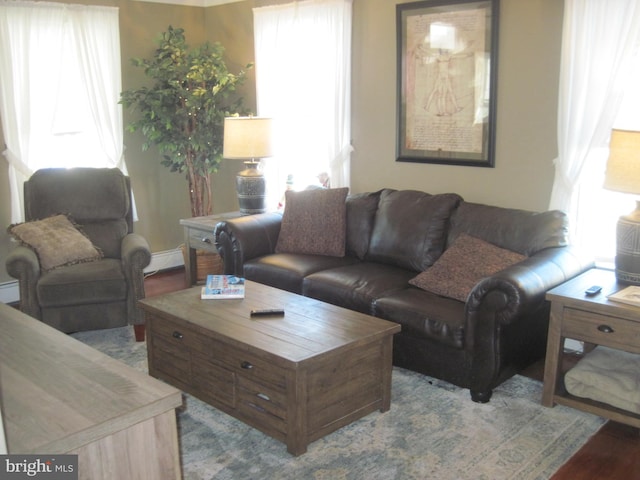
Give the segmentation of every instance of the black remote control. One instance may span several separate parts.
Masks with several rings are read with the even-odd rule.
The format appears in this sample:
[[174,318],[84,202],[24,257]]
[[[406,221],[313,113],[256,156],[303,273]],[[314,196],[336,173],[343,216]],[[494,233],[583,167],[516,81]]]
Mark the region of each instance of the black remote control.
[[585,294],[588,296],[593,296],[600,292],[602,289],[602,287],[597,285],[593,285],[595,286],[592,286],[586,290],[585,289]]
[[283,309],[254,309],[256,310],[251,310],[250,315],[251,317],[274,316],[284,316],[285,312]]

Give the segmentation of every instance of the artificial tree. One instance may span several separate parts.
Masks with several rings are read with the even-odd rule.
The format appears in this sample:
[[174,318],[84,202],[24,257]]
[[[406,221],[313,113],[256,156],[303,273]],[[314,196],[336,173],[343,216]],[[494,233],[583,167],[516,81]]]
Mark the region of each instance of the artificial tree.
[[[223,58],[224,48],[220,43],[207,43],[192,49],[187,45],[183,29],[169,26],[167,31],[163,32],[153,56],[149,59],[132,58],[133,66],[143,67],[146,76],[153,80],[153,85],[121,92],[120,104],[138,111],[139,117],[127,125],[127,131],[139,131],[146,137],[142,149],[147,150],[154,144],[162,155],[161,164],[169,167],[172,172],[185,173],[188,182],[192,217],[211,215],[212,208],[211,174],[216,173],[222,159],[224,117],[246,113],[242,106],[242,98],[236,95],[236,87],[242,84],[246,75],[245,69],[236,74],[229,71]],[[250,63],[245,68],[252,68]]]

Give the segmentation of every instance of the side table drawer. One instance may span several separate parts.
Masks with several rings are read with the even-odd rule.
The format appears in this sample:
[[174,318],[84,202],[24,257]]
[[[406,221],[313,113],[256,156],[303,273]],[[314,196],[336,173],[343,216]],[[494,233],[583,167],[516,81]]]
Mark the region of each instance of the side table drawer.
[[202,231],[193,229],[189,229],[188,235],[189,239],[189,243],[190,247],[196,249],[200,249],[212,252],[217,254],[217,250],[215,246],[215,237],[213,231]]
[[562,336],[585,341],[591,343],[640,352],[640,330],[637,323],[623,319],[576,309],[565,308],[562,324]]

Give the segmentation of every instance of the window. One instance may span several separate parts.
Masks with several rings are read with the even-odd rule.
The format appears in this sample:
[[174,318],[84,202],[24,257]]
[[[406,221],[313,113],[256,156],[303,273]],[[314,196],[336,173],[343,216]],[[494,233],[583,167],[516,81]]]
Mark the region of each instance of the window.
[[640,6],[636,0],[565,0],[558,122],[559,157],[555,160],[556,173],[550,206],[568,212],[571,229],[571,241],[603,263],[612,263],[615,255],[615,227],[618,217],[632,211],[636,200],[633,196],[605,190],[603,184],[611,128],[640,130],[640,98],[637,87],[640,81]]
[[302,189],[311,184],[321,184],[326,178],[317,178],[325,173],[332,187],[349,186],[350,154],[350,114],[351,0],[308,0],[284,5],[254,8],[254,20],[258,114],[275,119],[275,158],[263,160],[268,192],[268,205],[275,208],[281,198],[289,180],[294,189]]
[[123,155],[123,133],[122,110],[118,102],[121,89],[121,77],[118,8],[16,1],[0,4],[0,111],[7,148],[4,153],[9,163],[12,222],[23,221],[22,183],[37,169],[48,167],[118,167],[126,173]]

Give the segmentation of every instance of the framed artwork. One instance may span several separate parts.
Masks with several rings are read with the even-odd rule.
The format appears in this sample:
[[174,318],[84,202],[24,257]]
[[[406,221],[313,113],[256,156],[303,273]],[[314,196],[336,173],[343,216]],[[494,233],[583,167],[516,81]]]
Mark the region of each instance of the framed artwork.
[[499,0],[464,1],[456,0],[429,0],[396,5],[398,98],[397,103],[397,161],[487,167],[494,167],[498,28]]

